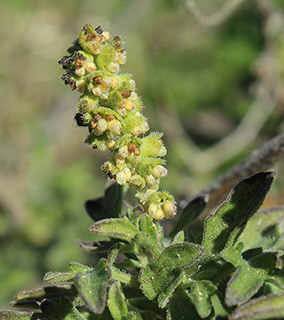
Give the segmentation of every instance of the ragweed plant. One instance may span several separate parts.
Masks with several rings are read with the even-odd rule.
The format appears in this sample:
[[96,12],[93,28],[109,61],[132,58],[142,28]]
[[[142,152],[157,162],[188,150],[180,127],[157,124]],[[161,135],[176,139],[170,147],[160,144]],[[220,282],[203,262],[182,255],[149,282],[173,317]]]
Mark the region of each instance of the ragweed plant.
[[[159,191],[159,179],[167,174],[162,157],[167,153],[159,133],[144,134],[149,130],[146,118],[141,114],[142,103],[135,91],[135,85],[130,75],[118,75],[119,68],[126,60],[126,54],[120,37],[112,37],[100,27],[93,29],[86,24],[69,51],[69,55],[61,59],[60,63],[66,71],[62,80],[81,93],[75,118],[79,126],[87,126],[90,133],[86,140],[88,144],[103,151],[109,149],[112,153],[112,158],[101,167],[116,182],[106,190],[104,197],[91,202],[91,215],[96,222],[88,229],[94,236],[93,241],[78,241],[82,248],[98,256],[96,266],[88,266],[72,261],[67,272],[48,272],[43,279],[48,285],[40,289],[21,291],[15,297],[12,305],[33,311],[18,311],[6,310],[0,311],[0,320],[90,320],[165,319],[169,320],[192,319],[230,319],[235,320],[284,319],[284,281],[283,260],[284,218],[283,207],[255,213],[263,202],[274,177],[274,172],[261,172],[237,184],[223,203],[205,219],[203,234],[195,238],[191,231],[192,223],[206,207],[207,196],[201,196],[191,201],[180,214],[172,231],[166,236],[158,220],[175,216],[176,210],[173,197],[166,192]],[[121,185],[127,184],[137,189],[136,195],[142,206],[127,210],[123,208]]]
[[66,84],[69,84],[72,90],[77,89],[81,94],[78,103],[78,112],[75,117],[78,126],[87,126],[90,133],[86,140],[87,144],[102,151],[109,149],[112,153],[112,158],[103,164],[101,168],[106,173],[120,185],[129,184],[137,189],[136,197],[140,200],[144,210],[153,218],[157,220],[172,218],[176,212],[176,208],[173,197],[167,191],[158,191],[161,178],[167,176],[167,170],[164,165],[163,158],[167,152],[161,139],[163,134],[156,132],[145,135],[149,129],[148,121],[142,114],[142,101],[136,92],[135,83],[130,74],[119,74],[120,66],[126,63],[126,51],[123,47],[123,42],[120,36],[111,37],[109,32],[105,32],[100,26],[94,29],[89,25],[84,25],[78,39],[68,51],[70,55],[63,57],[59,62],[66,71],[62,78]]

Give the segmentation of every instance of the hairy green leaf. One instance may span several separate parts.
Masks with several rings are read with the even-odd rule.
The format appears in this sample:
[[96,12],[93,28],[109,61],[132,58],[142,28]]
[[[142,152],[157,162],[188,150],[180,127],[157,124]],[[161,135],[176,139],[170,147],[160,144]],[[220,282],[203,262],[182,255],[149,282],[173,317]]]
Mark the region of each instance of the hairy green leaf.
[[165,292],[161,292],[158,297],[157,301],[160,308],[165,308],[167,305],[174,292],[183,281],[186,280],[186,276],[184,272],[181,272],[181,273],[175,280],[171,285],[169,285]]
[[125,320],[127,319],[128,311],[125,297],[120,284],[119,282],[115,281],[111,286],[109,289],[108,296],[107,304],[113,318],[117,320]]
[[[219,207],[215,212],[211,214],[205,219],[203,239],[202,244],[206,250],[215,254],[223,250],[229,238],[231,243],[235,242],[244,228],[247,221],[262,203],[270,187],[275,174],[271,172],[262,172],[242,181],[234,187],[227,198]],[[234,240],[231,235],[236,228],[241,228],[235,234]]]
[[216,292],[217,288],[213,283],[207,280],[203,280],[201,281],[196,281],[194,282],[190,285],[192,302],[193,302],[195,306],[197,311],[201,318],[205,318],[209,316],[211,314],[212,308],[211,299],[212,295]]
[[175,282],[180,275],[181,271],[189,267],[195,263],[204,253],[204,248],[198,245],[190,243],[184,243],[180,244],[175,244],[168,247],[164,249],[156,261],[151,265],[145,268],[141,269],[139,280],[141,284],[141,288],[145,295],[151,300],[158,296],[161,292],[165,292],[170,285]]
[[128,219],[124,218],[114,218],[112,219],[107,219],[101,220],[92,225],[89,229],[89,231],[98,234],[104,235],[123,240],[130,241],[139,231]]
[[172,242],[172,244],[183,243],[185,238],[184,231],[179,231],[174,238]]
[[159,255],[161,249],[158,247],[157,242],[153,241],[148,234],[146,234],[142,232],[138,233],[137,233],[134,238],[133,241],[141,246],[154,255],[155,257]]
[[137,279],[130,274],[117,268],[113,266],[111,266],[111,272],[113,281],[114,280],[116,280],[129,286],[134,286],[138,287],[139,283],[138,283]]
[[70,262],[69,265],[69,269],[71,274],[75,276],[77,273],[78,272],[88,272],[93,270],[93,268],[82,264],[77,262]]
[[111,273],[109,268],[105,259],[101,259],[98,263],[96,267],[91,271],[85,272],[78,272],[75,278],[75,283],[79,293],[85,304],[88,309],[96,314],[102,313],[104,309],[106,301],[106,288],[111,277]]
[[253,272],[246,268],[240,265],[234,273],[227,285],[225,301],[228,306],[233,306],[245,302],[250,298],[256,293],[257,293],[261,286],[263,285],[264,281],[261,276]]
[[44,276],[43,282],[54,283],[63,283],[72,281],[74,278],[74,276],[73,275],[69,273],[55,272],[47,272]]
[[154,223],[149,215],[143,215],[140,221],[140,229],[151,241],[151,250],[153,254],[157,256],[160,252],[161,250],[161,246],[158,238],[158,234],[157,234],[159,231],[156,224]]

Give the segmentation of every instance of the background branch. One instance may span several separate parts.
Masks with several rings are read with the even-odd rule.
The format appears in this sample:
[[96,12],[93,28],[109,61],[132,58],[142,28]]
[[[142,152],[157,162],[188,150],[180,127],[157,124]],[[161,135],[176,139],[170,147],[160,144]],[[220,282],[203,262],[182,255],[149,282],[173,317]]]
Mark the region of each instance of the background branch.
[[186,6],[187,10],[191,12],[198,21],[202,25],[211,27],[216,26],[222,23],[246,0],[230,0],[226,2],[225,3],[218,11],[211,15],[203,15],[200,10],[196,4],[194,0],[189,0],[186,2]]
[[189,197],[192,199],[196,196],[204,195],[205,194],[209,194],[209,201],[206,209],[206,213],[220,203],[229,192],[235,184],[248,177],[256,173],[261,171],[265,171],[270,169],[280,160],[284,158],[284,132],[283,132],[266,143],[258,149],[254,150],[245,160],[228,171],[219,177],[215,180],[209,185],[198,193]]

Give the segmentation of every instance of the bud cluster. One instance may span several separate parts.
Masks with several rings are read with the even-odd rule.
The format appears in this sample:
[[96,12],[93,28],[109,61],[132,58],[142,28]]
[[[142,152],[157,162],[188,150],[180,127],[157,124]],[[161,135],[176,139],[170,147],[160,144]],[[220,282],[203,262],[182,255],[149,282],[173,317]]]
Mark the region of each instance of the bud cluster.
[[156,132],[145,135],[149,128],[147,120],[142,114],[142,102],[136,92],[135,83],[130,74],[119,74],[120,66],[126,63],[126,52],[124,48],[122,39],[118,36],[112,38],[109,32],[105,32],[100,26],[94,29],[89,25],[85,25],[78,38],[68,50],[69,55],[62,58],[59,62],[66,71],[62,78],[65,83],[70,85],[71,89],[79,91],[81,95],[78,101],[78,113],[74,116],[78,126],[86,126],[89,130],[89,135],[86,140],[89,145],[102,151],[109,150],[113,153],[111,159],[102,165],[102,170],[121,185],[128,184],[135,187],[137,191],[136,195],[144,209],[153,219],[158,220],[175,216],[176,208],[173,197],[165,191],[159,191],[160,178],[167,176],[167,170],[164,165],[165,161],[161,159],[166,155],[166,150],[161,139],[163,134]]

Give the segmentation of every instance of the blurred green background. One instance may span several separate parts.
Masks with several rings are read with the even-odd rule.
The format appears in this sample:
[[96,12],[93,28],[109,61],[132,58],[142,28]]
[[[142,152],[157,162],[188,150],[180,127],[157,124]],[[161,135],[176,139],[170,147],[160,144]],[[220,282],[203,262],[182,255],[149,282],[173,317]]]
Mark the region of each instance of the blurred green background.
[[[284,70],[284,3],[280,0],[261,1],[243,0],[200,0],[195,2],[182,0],[109,0],[105,1],[93,0],[0,0],[0,31],[1,37],[0,56],[0,91],[1,95],[0,144],[0,307],[7,307],[9,302],[17,291],[34,287],[39,284],[46,271],[65,271],[70,261],[88,263],[91,259],[76,245],[76,239],[92,240],[92,235],[86,230],[92,222],[85,212],[84,201],[102,195],[106,184],[106,177],[99,171],[99,166],[108,155],[90,149],[83,143],[87,133],[83,128],[77,128],[73,119],[76,109],[77,94],[65,87],[60,79],[61,70],[57,63],[77,36],[82,25],[89,23],[95,27],[100,24],[113,34],[119,34],[125,38],[128,55],[128,61],[122,71],[132,73],[145,106],[144,114],[148,117],[152,130],[164,130],[168,154],[167,158],[169,175],[161,184],[180,200],[204,187],[220,174],[242,159],[254,149],[283,130],[284,104],[283,78]],[[276,166],[278,177],[268,200],[269,204],[283,204],[283,165]]]

